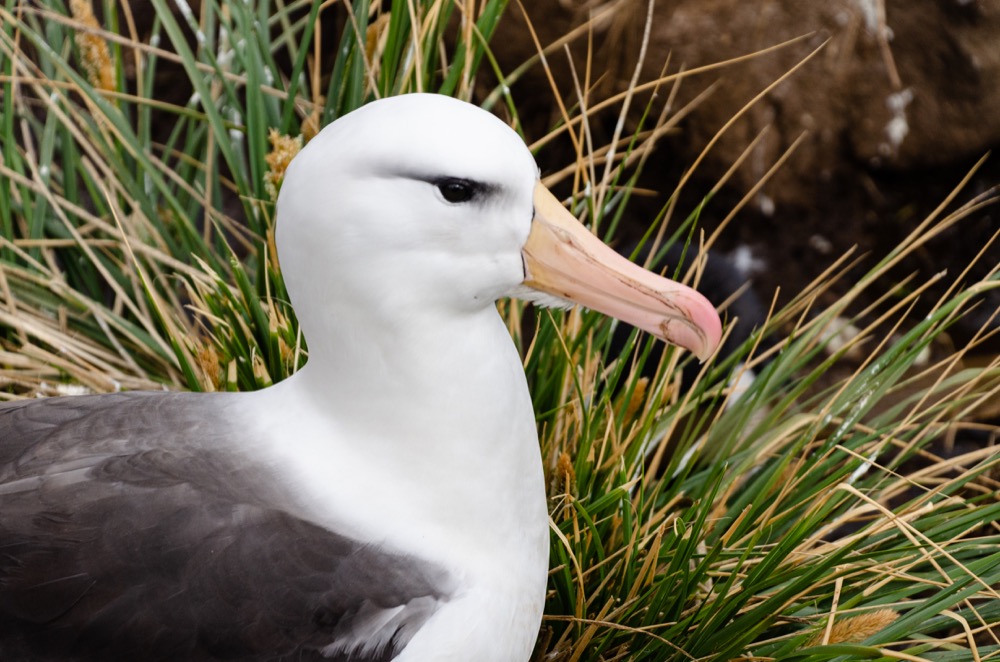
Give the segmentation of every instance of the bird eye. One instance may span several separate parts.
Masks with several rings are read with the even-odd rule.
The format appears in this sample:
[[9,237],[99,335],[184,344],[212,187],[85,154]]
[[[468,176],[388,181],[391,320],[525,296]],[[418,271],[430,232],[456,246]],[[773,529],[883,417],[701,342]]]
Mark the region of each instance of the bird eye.
[[463,203],[472,199],[476,193],[476,188],[474,183],[465,180],[449,178],[439,181],[436,185],[445,200],[451,203]]

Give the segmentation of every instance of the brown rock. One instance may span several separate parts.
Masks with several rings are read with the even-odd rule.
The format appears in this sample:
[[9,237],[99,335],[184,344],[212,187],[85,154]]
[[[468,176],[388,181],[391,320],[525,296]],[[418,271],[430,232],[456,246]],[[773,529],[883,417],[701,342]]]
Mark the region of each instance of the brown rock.
[[[1000,143],[1000,0],[929,0],[916,6],[908,0],[845,0],[823,3],[794,0],[678,0],[655,3],[648,50],[639,80],[657,79],[669,58],[671,72],[690,70],[752,53],[798,37],[805,38],[782,49],[689,78],[682,84],[678,106],[692,99],[712,83],[719,85],[686,124],[691,150],[699,149],[751,99],[826,42],[816,56],[759,102],[728,133],[710,155],[709,169],[721,174],[765,126],[773,127],[737,180],[744,190],[752,186],[766,169],[804,130],[809,136],[767,191],[777,204],[807,205],[815,200],[817,186],[862,166],[897,170],[946,165],[980,155]],[[594,77],[607,72],[602,93],[626,88],[642,41],[647,4],[639,0],[595,1],[539,0],[527,8],[542,45],[550,44],[593,16]],[[496,45],[502,63],[509,71],[535,53],[519,7],[512,6]],[[547,58],[563,96],[572,102],[575,95],[564,51],[558,51]],[[549,86],[538,70],[513,89],[517,99],[548,95],[523,92]],[[577,73],[586,71],[586,31],[571,46]]]

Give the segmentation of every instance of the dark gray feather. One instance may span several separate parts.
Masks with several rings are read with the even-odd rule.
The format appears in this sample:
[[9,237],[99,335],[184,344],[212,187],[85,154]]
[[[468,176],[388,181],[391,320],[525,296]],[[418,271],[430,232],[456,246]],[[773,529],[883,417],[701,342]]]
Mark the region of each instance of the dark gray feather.
[[[248,434],[229,418],[234,395],[161,393],[79,397],[0,405],[0,659],[5,662],[59,660],[336,660],[340,662],[381,662],[392,660],[441,602],[447,600],[454,583],[446,571],[427,561],[359,543],[294,515],[294,499],[274,468],[248,457],[233,435]],[[325,657],[320,654],[379,610],[404,607],[404,616],[373,650],[354,648]]]

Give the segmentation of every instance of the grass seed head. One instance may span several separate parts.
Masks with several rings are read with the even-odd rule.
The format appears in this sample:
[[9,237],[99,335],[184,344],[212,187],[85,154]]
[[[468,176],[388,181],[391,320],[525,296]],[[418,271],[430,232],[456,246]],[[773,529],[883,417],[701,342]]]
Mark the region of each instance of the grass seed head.
[[201,379],[204,387],[210,391],[216,391],[221,390],[222,385],[222,366],[218,352],[210,341],[200,341],[196,356],[196,361],[201,373]]
[[556,479],[564,486],[567,493],[571,493],[576,478],[572,460],[568,452],[563,451],[559,456],[556,469]]
[[[829,640],[824,643],[833,644],[844,643],[858,643],[879,632],[891,624],[898,618],[898,614],[890,609],[881,609],[874,611],[854,616],[835,622],[830,630]],[[816,646],[824,642],[825,628],[817,632],[807,643],[807,647]]]
[[[81,65],[89,81],[95,88],[108,91],[115,90],[114,71],[110,50],[106,41],[93,32],[78,30],[75,36],[75,41],[80,53]],[[70,10],[74,18],[85,28],[97,30],[100,26],[94,14],[91,0],[70,0]]]
[[264,176],[266,190],[272,200],[276,200],[286,170],[291,161],[303,147],[303,141],[302,136],[293,137],[279,133],[276,129],[271,128],[268,136],[272,147],[271,151],[264,157],[269,170]]

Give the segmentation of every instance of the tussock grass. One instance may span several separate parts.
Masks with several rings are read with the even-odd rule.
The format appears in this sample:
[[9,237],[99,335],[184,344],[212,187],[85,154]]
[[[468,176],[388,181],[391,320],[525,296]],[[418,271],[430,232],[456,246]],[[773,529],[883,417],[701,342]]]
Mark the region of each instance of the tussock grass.
[[[551,499],[552,561],[548,607],[537,654],[539,660],[982,660],[1000,658],[1000,502],[997,498],[998,455],[990,445],[944,456],[938,441],[976,426],[976,413],[1000,397],[1000,360],[968,361],[988,329],[964,348],[945,344],[949,328],[1000,275],[977,282],[955,273],[947,296],[915,315],[930,283],[895,275],[900,259],[997,199],[994,191],[970,198],[957,181],[954,194],[891,253],[873,260],[865,277],[842,283],[859,258],[846,254],[780,309],[731,356],[716,358],[680,377],[691,358],[632,333],[619,350],[613,322],[588,312],[536,312],[531,323],[519,303],[500,303],[523,350],[539,422]],[[198,15],[178,10],[186,4],[152,0],[155,21],[140,35],[136,4],[6,0],[0,12],[0,398],[71,391],[162,388],[207,390],[260,388],[295,371],[309,356],[285,295],[272,244],[273,196],[287,155],[322,125],[373,97],[424,89],[471,98],[480,67],[496,68],[487,45],[505,2],[431,1],[379,3],[203,2]],[[673,107],[677,87],[698,71],[639,81],[618,98],[590,98],[601,67],[595,62],[572,81],[559,81],[564,119],[548,136],[530,136],[539,151],[566,132],[577,158],[546,179],[571,183],[570,206],[603,236],[613,239],[635,191],[636,174],[659,139],[698,106]],[[728,173],[694,210],[678,208],[679,188],[646,232],[652,255],[669,242],[685,243],[695,266],[678,276],[697,283],[717,234],[704,237],[695,224]],[[594,144],[588,118],[607,107],[644,116],[637,131],[618,131],[609,145]],[[517,101],[505,83],[485,97],[517,119]],[[641,108],[639,92],[656,88],[666,104]],[[182,82],[182,94],[165,94],[160,77]],[[725,226],[751,197],[725,212]],[[100,22],[86,11],[112,8]]]

